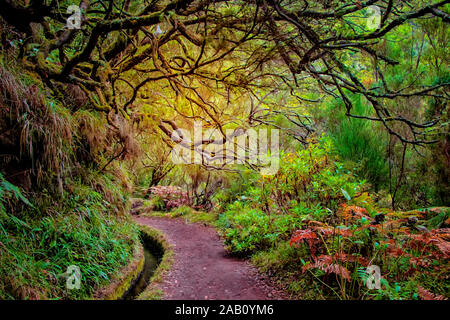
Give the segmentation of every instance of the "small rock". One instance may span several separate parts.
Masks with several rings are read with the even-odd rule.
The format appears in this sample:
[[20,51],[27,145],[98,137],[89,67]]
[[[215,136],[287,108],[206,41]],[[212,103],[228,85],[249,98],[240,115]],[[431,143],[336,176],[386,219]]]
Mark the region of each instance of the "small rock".
[[408,224],[413,225],[417,223],[418,222],[418,218],[415,216],[412,216],[408,217]]
[[425,226],[419,225],[415,227],[418,231],[425,232],[427,232],[428,234],[429,231]]

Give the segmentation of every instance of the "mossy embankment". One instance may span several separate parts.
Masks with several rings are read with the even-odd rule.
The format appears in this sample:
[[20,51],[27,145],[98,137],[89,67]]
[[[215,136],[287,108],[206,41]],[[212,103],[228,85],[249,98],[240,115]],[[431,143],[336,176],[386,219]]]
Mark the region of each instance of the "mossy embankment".
[[141,224],[139,225],[141,238],[145,246],[147,246],[156,257],[159,262],[157,267],[150,279],[149,285],[135,298],[139,300],[157,300],[162,299],[163,295],[160,285],[165,275],[170,269],[174,261],[174,253],[172,245],[168,241],[163,233],[160,231],[145,225]]
[[[129,197],[132,185],[126,159],[119,163],[113,160],[120,148],[123,157],[132,155],[133,140],[126,137],[128,128],[125,123],[118,131],[106,116],[93,110],[80,89],[70,84],[53,86],[38,80],[34,74],[22,69],[20,63],[5,56],[0,56],[0,266],[0,299],[90,299],[101,288],[109,284],[132,259],[138,240],[138,229],[129,216]],[[68,289],[66,283],[71,274],[66,274],[70,265],[81,269],[80,289]]]

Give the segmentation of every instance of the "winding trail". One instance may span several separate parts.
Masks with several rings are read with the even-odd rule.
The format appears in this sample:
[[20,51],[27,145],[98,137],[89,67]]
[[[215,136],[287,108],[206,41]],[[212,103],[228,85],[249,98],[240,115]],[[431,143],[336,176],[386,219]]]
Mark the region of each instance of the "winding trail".
[[135,217],[137,222],[160,230],[165,233],[168,240],[174,248],[174,254],[175,262],[159,287],[164,291],[165,299],[174,300],[204,300],[208,299],[221,300],[253,300],[286,299],[282,291],[277,288],[264,276],[258,272],[256,268],[243,260],[229,256],[225,250],[221,239],[214,228],[197,223],[187,224],[182,218],[175,219],[155,217]]

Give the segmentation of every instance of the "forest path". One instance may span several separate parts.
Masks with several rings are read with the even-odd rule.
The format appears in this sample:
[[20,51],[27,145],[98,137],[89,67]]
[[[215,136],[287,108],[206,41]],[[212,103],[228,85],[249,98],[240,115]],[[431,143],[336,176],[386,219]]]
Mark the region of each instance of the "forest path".
[[135,219],[138,223],[146,225],[162,231],[173,247],[175,261],[171,269],[159,286],[164,292],[164,299],[196,300],[217,299],[228,300],[232,299],[241,300],[287,299],[281,291],[271,284],[269,280],[246,261],[229,256],[225,250],[221,239],[214,228],[197,223],[187,224],[180,218],[175,219],[156,217],[136,217]]

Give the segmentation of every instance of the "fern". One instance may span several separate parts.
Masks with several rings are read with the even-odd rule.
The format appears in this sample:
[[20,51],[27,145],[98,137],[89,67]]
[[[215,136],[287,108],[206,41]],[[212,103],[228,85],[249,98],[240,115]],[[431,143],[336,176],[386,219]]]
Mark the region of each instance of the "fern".
[[327,274],[329,274],[333,273],[345,279],[350,282],[351,281],[350,272],[347,268],[339,264],[335,263],[333,263],[333,257],[332,257],[328,255],[321,255],[321,256],[316,259],[315,259],[314,263],[305,265],[303,268],[304,273],[307,269],[316,268],[321,270]]
[[1,173],[0,174],[0,207],[2,211],[4,210],[3,203],[5,201],[5,197],[9,194],[10,194],[14,195],[16,199],[20,200],[26,204],[31,207],[33,207],[33,206],[29,200],[23,195],[18,187],[12,184],[5,179]]
[[433,294],[433,293],[420,286],[418,286],[418,293],[421,299],[424,300],[447,300],[444,296],[440,295]]

